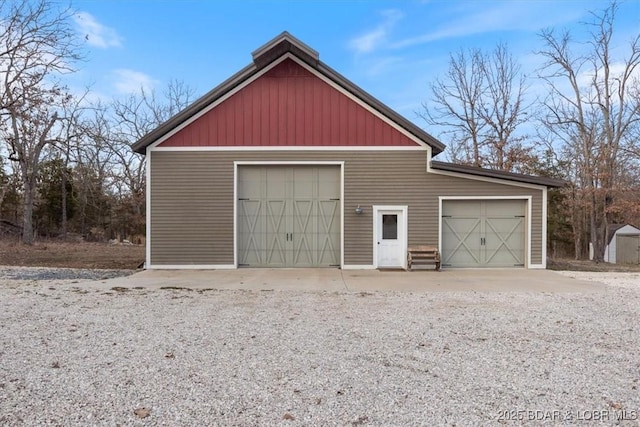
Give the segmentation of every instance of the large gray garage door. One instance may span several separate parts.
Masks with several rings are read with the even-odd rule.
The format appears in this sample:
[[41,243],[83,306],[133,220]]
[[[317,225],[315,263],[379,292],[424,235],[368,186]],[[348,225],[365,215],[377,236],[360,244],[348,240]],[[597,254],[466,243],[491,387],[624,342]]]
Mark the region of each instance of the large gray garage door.
[[442,206],[442,265],[453,267],[523,267],[525,263],[525,210],[526,202],[522,200],[445,200]]
[[238,254],[239,266],[264,267],[327,267],[340,265],[340,205],[340,169],[336,166],[240,166],[238,172]]

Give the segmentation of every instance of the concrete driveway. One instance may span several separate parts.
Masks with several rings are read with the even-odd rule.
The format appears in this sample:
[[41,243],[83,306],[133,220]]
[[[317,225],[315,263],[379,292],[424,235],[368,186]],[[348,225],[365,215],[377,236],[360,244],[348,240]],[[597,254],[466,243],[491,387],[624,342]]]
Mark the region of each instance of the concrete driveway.
[[548,270],[504,269],[457,269],[440,271],[422,270],[409,272],[401,271],[318,269],[248,269],[226,270],[159,270],[155,269],[140,272],[129,276],[93,282],[86,282],[74,286],[105,288],[117,287],[216,289],[326,291],[352,292],[389,291],[414,292],[453,291],[484,292],[590,292],[605,290],[606,285],[598,283],[573,279]]

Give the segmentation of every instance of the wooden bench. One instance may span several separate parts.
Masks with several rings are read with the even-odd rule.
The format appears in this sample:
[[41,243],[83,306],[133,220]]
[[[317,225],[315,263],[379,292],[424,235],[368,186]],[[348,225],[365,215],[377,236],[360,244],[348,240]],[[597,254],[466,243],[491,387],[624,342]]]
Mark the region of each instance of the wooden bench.
[[413,265],[416,264],[427,264],[425,265],[435,264],[435,270],[440,270],[441,260],[439,252],[437,248],[433,246],[409,246],[407,252],[407,267],[408,271],[411,271]]

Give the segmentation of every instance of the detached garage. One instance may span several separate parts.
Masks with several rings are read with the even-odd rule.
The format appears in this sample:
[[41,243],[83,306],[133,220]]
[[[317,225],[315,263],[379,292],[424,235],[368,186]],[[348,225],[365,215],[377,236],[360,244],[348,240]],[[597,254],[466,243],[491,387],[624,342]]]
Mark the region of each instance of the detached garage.
[[444,267],[546,268],[546,215],[547,189],[564,184],[552,179],[494,171],[432,160],[446,148],[441,142],[393,111],[320,61],[317,52],[285,32],[254,52],[252,63],[134,144],[133,150],[147,157],[147,268],[228,268],[251,267],[406,268],[408,245],[429,245],[439,247]]

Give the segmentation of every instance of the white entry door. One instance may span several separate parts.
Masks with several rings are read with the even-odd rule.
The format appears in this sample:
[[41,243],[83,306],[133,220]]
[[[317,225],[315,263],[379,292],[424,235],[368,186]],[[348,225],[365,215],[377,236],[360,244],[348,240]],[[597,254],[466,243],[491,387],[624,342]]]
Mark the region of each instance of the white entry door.
[[374,206],[375,216],[375,224],[374,241],[376,256],[376,267],[381,268],[404,268],[406,264],[407,235],[406,207],[396,208]]

